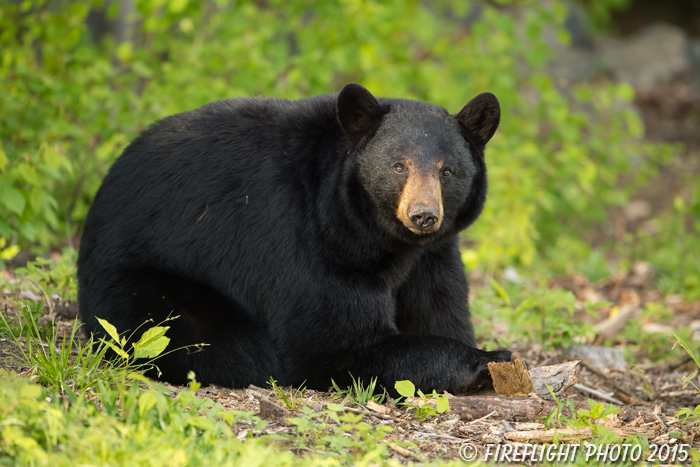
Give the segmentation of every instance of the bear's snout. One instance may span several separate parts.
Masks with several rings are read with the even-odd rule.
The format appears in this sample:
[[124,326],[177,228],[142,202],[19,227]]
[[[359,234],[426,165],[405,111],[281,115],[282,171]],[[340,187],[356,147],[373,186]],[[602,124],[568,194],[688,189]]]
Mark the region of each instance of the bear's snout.
[[440,182],[435,174],[427,174],[415,171],[408,175],[402,190],[396,214],[405,227],[415,234],[422,235],[438,231],[443,220],[442,190]]
[[424,233],[428,233],[437,230],[439,223],[439,209],[426,207],[427,206],[416,206],[409,210],[409,218],[415,229],[416,229]]

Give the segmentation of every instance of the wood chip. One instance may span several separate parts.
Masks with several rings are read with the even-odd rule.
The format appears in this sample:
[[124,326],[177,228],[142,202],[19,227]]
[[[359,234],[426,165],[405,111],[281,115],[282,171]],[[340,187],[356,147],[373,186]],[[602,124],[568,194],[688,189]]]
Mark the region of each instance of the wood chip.
[[505,362],[489,362],[488,366],[496,393],[507,397],[514,396],[522,396],[536,392],[535,387],[526,365],[517,355],[511,361]]
[[368,409],[374,412],[387,415],[391,413],[392,411],[390,408],[379,404],[371,400],[368,400],[365,405]]

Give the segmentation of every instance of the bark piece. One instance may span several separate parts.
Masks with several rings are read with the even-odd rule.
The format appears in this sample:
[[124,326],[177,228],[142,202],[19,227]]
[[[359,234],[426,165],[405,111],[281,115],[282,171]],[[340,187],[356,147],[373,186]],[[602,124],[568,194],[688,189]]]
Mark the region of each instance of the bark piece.
[[517,355],[512,360],[507,362],[489,362],[488,366],[493,382],[494,388],[497,394],[505,396],[522,396],[536,392],[535,387],[526,365]]
[[580,364],[580,360],[577,360],[564,363],[534,368],[528,372],[531,377],[537,394],[550,396],[549,387],[553,391],[555,395],[559,395],[578,382],[578,369]]

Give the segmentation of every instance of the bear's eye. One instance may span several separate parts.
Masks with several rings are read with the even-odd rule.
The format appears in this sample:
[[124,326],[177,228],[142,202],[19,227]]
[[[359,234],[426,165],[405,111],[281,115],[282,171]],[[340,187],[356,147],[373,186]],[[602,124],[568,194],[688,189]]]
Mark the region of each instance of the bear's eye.
[[405,169],[404,165],[400,163],[398,163],[394,165],[394,168],[395,172],[399,174],[404,173]]
[[443,168],[442,174],[444,177],[448,177],[451,176],[452,172],[452,169],[450,168],[445,168],[444,170]]

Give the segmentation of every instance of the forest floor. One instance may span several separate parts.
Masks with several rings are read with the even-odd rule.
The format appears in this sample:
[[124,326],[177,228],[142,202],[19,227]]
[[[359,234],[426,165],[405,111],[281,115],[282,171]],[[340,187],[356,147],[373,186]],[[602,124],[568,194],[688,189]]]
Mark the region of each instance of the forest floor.
[[[665,454],[661,447],[684,444],[700,450],[700,432],[694,420],[683,421],[673,416],[682,408],[693,409],[700,404],[698,392],[691,382],[700,386],[698,377],[685,378],[698,369],[690,356],[659,358],[656,349],[642,345],[631,348],[635,365],[628,365],[618,352],[609,353],[611,346],[601,345],[574,353],[575,348],[543,351],[538,344],[516,342],[511,347],[531,368],[579,359],[578,383],[552,402],[551,396],[503,398],[495,407],[492,403],[495,394],[459,395],[450,399],[451,409],[443,414],[432,413],[420,420],[415,408],[424,402],[419,398],[408,400],[413,406],[397,405],[391,399],[379,404],[368,402],[361,404],[335,391],[323,392],[282,387],[286,400],[273,387],[238,389],[210,386],[198,388],[196,395],[220,404],[227,410],[253,412],[268,423],[258,430],[254,421],[236,422],[237,437],[242,440],[248,437],[296,433],[299,425],[293,422],[301,414],[323,411],[330,404],[344,404],[347,412],[363,416],[361,420],[375,428],[382,425],[394,429],[385,441],[393,457],[401,461],[448,460],[470,455],[475,448],[481,459],[489,448],[492,456],[496,445],[517,447],[529,442],[545,446],[558,441],[579,446],[582,452],[592,438],[620,441],[631,437],[646,438],[658,451],[648,450],[645,456]],[[648,265],[639,262],[628,275],[611,277],[592,284],[580,275],[551,279],[547,287],[572,291],[579,300],[612,302],[609,308],[613,316],[598,317],[597,335],[582,343],[599,344],[613,341],[630,320],[636,320],[646,332],[664,335],[672,343],[674,330],[685,327],[700,333],[700,300],[688,302],[679,296],[664,296],[649,286],[651,274]],[[16,343],[4,336],[0,341],[0,368],[31,378],[37,369],[22,363]],[[47,312],[39,318],[39,324],[54,319],[59,335],[70,335],[77,306],[59,301],[52,303],[52,319]],[[43,301],[41,294],[26,290],[15,291],[15,296],[4,290],[0,302],[5,317],[11,320],[17,315],[16,294],[21,298]],[[672,312],[662,323],[627,310],[637,309],[647,302],[661,303]],[[617,413],[598,418],[585,416],[593,409],[588,399],[619,409]],[[297,455],[315,448],[302,445],[294,450]],[[174,395],[188,388],[166,385]],[[478,294],[484,286],[476,286],[472,294]],[[570,402],[578,413],[572,414]],[[558,409],[558,416],[550,416]]]

